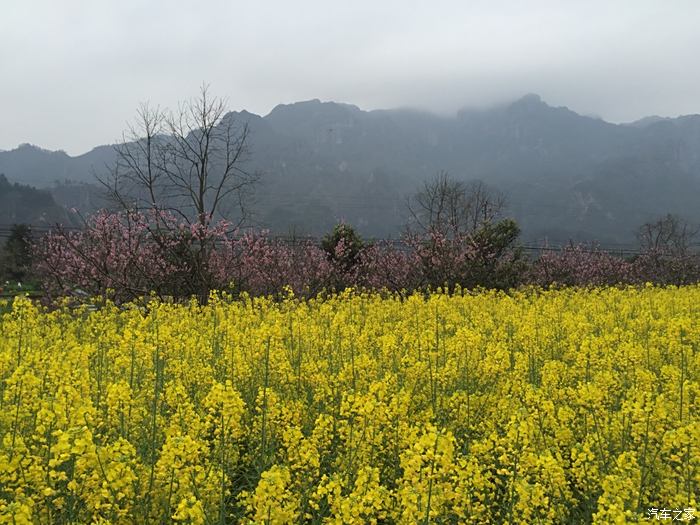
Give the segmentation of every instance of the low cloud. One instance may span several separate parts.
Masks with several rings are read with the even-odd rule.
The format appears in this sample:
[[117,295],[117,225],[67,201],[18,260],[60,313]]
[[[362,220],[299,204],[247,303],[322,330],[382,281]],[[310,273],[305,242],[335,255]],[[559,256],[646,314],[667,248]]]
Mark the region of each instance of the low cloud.
[[700,112],[700,71],[696,66],[696,53],[700,46],[700,3],[691,0],[667,2],[637,0],[573,2],[549,1],[449,1],[422,3],[360,1],[342,5],[315,0],[294,2],[164,1],[146,3],[136,0],[114,3],[79,1],[24,0],[0,7],[0,149],[9,149],[24,141],[79,154],[98,144],[116,141],[140,101],[149,100],[169,107],[194,94],[203,81],[211,83],[213,92],[228,97],[232,109],[245,109],[265,115],[276,104],[312,98],[350,102],[366,109],[411,106],[442,113],[455,112],[459,107],[492,105],[534,91],[552,105],[566,105],[581,113],[598,115],[610,121],[630,121],[649,114],[672,115]]

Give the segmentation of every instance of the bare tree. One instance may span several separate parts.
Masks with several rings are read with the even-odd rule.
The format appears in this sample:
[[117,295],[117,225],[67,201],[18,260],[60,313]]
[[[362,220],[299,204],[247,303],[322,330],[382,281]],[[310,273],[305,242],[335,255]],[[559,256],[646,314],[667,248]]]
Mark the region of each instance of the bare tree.
[[479,286],[498,288],[507,288],[515,285],[522,268],[522,252],[516,245],[520,230],[515,222],[502,216],[506,201],[503,195],[480,181],[462,182],[451,178],[448,173],[441,171],[431,180],[426,182],[423,187],[408,203],[412,223],[407,226],[406,239],[415,252],[420,263],[425,284],[432,286],[446,286],[448,290],[458,285],[469,288]]
[[158,162],[167,146],[165,134],[165,114],[159,107],[153,108],[147,103],[142,103],[137,111],[137,117],[123,134],[121,143],[114,146],[117,159],[115,165],[106,177],[96,177],[108,191],[107,197],[123,210],[136,211],[159,208],[168,209],[163,200],[163,193],[165,189],[162,166]]
[[691,225],[679,217],[668,213],[667,215],[653,222],[647,222],[639,228],[637,235],[642,251],[653,253],[668,255],[686,255],[690,248],[691,244],[700,232],[700,228],[696,226]]
[[[244,168],[248,153],[247,142],[249,134],[248,123],[238,123],[228,112],[225,99],[211,96],[205,84],[197,97],[179,105],[177,111],[168,111],[145,104],[140,105],[135,122],[131,124],[116,147],[117,161],[107,176],[99,179],[108,191],[108,196],[122,214],[126,229],[131,219],[147,212],[149,241],[157,244],[163,256],[181,270],[179,275],[173,275],[173,282],[178,281],[177,288],[197,295],[205,302],[213,281],[210,267],[210,256],[222,234],[222,220],[226,221],[228,231],[238,228],[250,217],[247,202],[259,175]],[[190,228],[180,228],[183,223]]]
[[413,227],[423,232],[433,231],[449,237],[471,233],[499,218],[505,206],[505,198],[503,194],[489,187],[481,181],[462,182],[454,179],[445,171],[439,171],[432,180],[425,182],[423,188],[410,199],[407,204]]
[[222,219],[233,220],[238,227],[248,218],[247,199],[259,175],[245,169],[248,152],[247,143],[249,132],[247,123],[238,123],[227,111],[226,100],[210,95],[207,85],[201,88],[199,96],[180,105],[176,111],[166,111],[143,103],[137,112],[137,118],[124,134],[121,143],[116,146],[117,162],[108,177],[100,179],[109,192],[112,201],[122,210],[137,211],[152,210],[172,212],[189,224],[196,223],[207,227],[212,220]]

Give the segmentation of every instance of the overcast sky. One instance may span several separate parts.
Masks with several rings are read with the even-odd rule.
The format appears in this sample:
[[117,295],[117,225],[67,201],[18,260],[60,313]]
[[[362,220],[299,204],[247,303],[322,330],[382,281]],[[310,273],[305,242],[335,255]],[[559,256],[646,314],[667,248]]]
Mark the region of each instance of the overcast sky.
[[78,154],[118,138],[141,100],[170,107],[195,94],[202,82],[209,83],[214,94],[228,97],[230,107],[266,115],[276,104],[316,98],[353,103],[365,109],[411,106],[449,114],[461,107],[495,104],[534,91],[548,103],[616,122],[633,120],[652,113],[667,116],[700,112],[700,1],[576,0],[467,0],[420,2],[401,0],[356,0],[349,2],[310,0],[283,1],[167,0],[3,0],[0,4],[0,149],[11,149],[24,142]]

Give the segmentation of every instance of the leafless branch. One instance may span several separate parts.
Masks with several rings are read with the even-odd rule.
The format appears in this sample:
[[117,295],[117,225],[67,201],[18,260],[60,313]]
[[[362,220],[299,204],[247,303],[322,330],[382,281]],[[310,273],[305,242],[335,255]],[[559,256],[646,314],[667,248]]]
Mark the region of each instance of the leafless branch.
[[413,229],[423,232],[434,231],[450,237],[475,232],[482,226],[497,220],[505,206],[505,198],[501,193],[489,187],[481,181],[464,182],[453,179],[446,171],[439,171],[433,179],[424,183],[422,190],[415,194],[407,203]]

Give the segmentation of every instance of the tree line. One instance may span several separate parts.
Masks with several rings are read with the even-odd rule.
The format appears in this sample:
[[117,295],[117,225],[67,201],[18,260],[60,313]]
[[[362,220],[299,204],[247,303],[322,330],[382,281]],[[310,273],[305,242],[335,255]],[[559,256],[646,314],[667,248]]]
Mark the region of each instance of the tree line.
[[406,202],[410,218],[402,237],[402,246],[384,242],[367,243],[350,224],[340,223],[319,243],[308,240],[287,244],[249,226],[251,199],[260,174],[246,171],[248,128],[230,117],[223,99],[211,96],[205,85],[197,97],[170,111],[144,104],[138,109],[137,118],[115,148],[118,162],[100,180],[111,205],[84,220],[80,230],[58,226],[40,239],[31,239],[30,229],[19,226],[13,231],[0,256],[0,277],[4,281],[36,280],[50,297],[71,293],[111,295],[121,301],[149,294],[182,298],[194,296],[205,302],[213,289],[227,289],[236,293],[275,294],[287,286],[303,296],[350,287],[398,291],[440,287],[449,290],[480,287],[506,289],[522,285],[594,285],[647,282],[682,284],[700,281],[700,264],[690,248],[699,231],[672,214],[641,226],[638,233],[642,254],[632,259],[617,258],[595,247],[571,245],[559,252],[544,252],[534,260],[526,255],[519,242],[519,226],[505,215],[505,196],[482,182],[460,182],[445,172],[439,172]]

